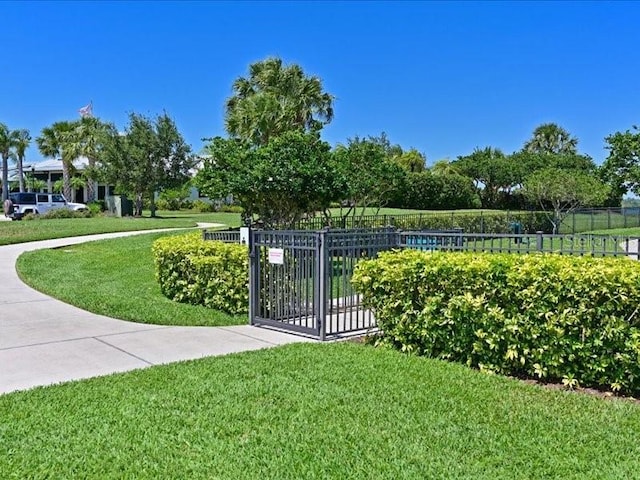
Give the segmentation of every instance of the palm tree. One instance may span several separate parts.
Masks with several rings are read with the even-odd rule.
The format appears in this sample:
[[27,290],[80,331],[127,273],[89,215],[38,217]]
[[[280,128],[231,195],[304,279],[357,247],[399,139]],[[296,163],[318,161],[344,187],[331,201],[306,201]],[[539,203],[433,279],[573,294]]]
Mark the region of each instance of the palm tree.
[[69,141],[74,127],[72,123],[67,121],[54,122],[50,127],[43,128],[40,136],[36,138],[36,142],[40,151],[45,157],[53,158],[62,157],[63,183],[63,190],[65,198],[70,199],[72,194],[70,181],[74,158],[73,153],[73,148],[69,148]]
[[32,139],[29,130],[25,129],[14,130],[14,147],[18,173],[19,187],[20,192],[25,192],[25,185],[23,168],[26,150],[29,146]]
[[250,65],[248,78],[240,77],[233,84],[233,96],[227,99],[225,125],[230,136],[250,141],[253,145],[264,145],[273,137],[290,130],[318,131],[333,118],[333,96],[323,91],[321,80],[317,77],[307,77],[299,65],[284,66],[280,58],[271,58]]
[[73,124],[74,128],[67,146],[70,150],[70,154],[75,158],[82,156],[87,158],[88,164],[84,174],[87,180],[86,184],[87,190],[87,200],[90,202],[95,200],[95,182],[97,174],[96,167],[97,159],[102,145],[102,135],[105,130],[105,124],[95,117],[84,117]]
[[553,123],[546,123],[539,126],[534,130],[532,138],[525,143],[523,150],[528,152],[535,153],[564,154],[576,154],[578,139],[572,136],[563,128]]
[[16,139],[16,132],[11,130],[4,124],[0,122],[0,155],[2,158],[2,201],[8,200],[9,194],[8,165],[8,160],[10,156],[12,147],[14,147]]

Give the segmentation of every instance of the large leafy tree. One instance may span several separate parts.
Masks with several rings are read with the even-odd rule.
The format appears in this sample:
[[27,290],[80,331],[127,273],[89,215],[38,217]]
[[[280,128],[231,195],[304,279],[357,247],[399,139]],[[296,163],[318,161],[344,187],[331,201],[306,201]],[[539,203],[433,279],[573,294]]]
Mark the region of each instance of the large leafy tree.
[[624,132],[617,132],[605,138],[609,152],[608,156],[601,168],[600,175],[616,192],[620,197],[629,191],[640,196],[640,130],[635,125],[632,130],[628,130]]
[[563,218],[576,209],[585,206],[596,206],[602,204],[609,194],[609,188],[594,176],[582,171],[557,168],[545,168],[535,172],[526,179],[523,190],[526,197],[539,205],[546,213],[553,226],[553,234],[557,233]]
[[271,139],[291,130],[298,130],[308,132],[317,132],[333,119],[333,96],[324,91],[321,80],[314,76],[307,76],[299,65],[284,65],[280,58],[270,58],[250,65],[248,77],[239,77],[233,84],[233,95],[227,100],[225,123],[227,131],[233,138],[237,138],[254,145],[266,145]]
[[4,124],[0,122],[0,156],[2,159],[2,199],[3,201],[7,199],[9,195],[8,162],[9,157],[16,141],[16,131],[11,130]]
[[482,149],[476,149],[470,155],[458,157],[456,161],[452,162],[452,167],[462,174],[472,179],[479,190],[483,208],[495,208],[498,203],[500,192],[509,192],[514,188],[522,183],[523,172],[520,164],[511,157],[504,154],[501,150],[490,147]]
[[344,216],[352,214],[357,216],[357,209],[361,208],[360,215],[364,214],[367,207],[374,207],[379,208],[384,206],[397,196],[397,192],[402,190],[406,182],[406,172],[389,154],[384,143],[380,141],[381,137],[374,137],[362,138],[356,137],[348,140],[347,145],[338,145],[333,152],[333,161],[340,178],[346,182],[340,199],[350,206]]
[[43,128],[40,136],[36,138],[36,143],[40,152],[43,156],[55,159],[60,157],[62,160],[63,184],[63,194],[67,200],[71,200],[72,192],[71,178],[74,168],[73,161],[76,157],[74,155],[74,148],[70,145],[73,139],[74,123],[67,121],[60,121],[52,124],[51,126]]
[[554,123],[544,123],[535,128],[531,138],[524,145],[523,150],[528,152],[537,153],[564,154],[577,154],[577,149],[578,139],[571,136],[567,130]]
[[202,167],[196,177],[195,182],[202,192],[213,198],[219,198],[231,195],[244,211],[245,221],[253,220],[254,216],[265,226],[292,225],[303,216],[327,209],[339,190],[336,185],[337,178],[330,161],[330,146],[315,134],[298,131],[289,131],[270,139],[267,144],[253,149],[236,139],[224,139],[219,137],[212,139],[205,149],[207,154],[204,158]]
[[102,147],[99,163],[103,176],[106,181],[115,185],[117,190],[132,195],[135,199],[135,215],[141,216],[144,198],[149,201],[152,218],[155,214],[155,193],[181,185],[188,179],[196,163],[195,157],[191,153],[191,148],[185,142],[174,121],[165,113],[153,119],[134,113],[129,115],[129,123],[122,135],[113,125],[104,127],[104,132],[101,137]]

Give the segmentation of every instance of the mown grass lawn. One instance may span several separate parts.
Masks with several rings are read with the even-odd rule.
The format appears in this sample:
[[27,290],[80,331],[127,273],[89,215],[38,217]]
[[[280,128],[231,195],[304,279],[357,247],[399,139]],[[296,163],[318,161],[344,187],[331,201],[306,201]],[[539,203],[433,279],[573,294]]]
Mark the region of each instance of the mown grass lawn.
[[54,219],[40,220],[4,221],[0,222],[0,245],[19,243],[42,240],[94,234],[127,231],[160,229],[165,228],[184,228],[195,227],[197,222],[214,223],[236,226],[240,224],[239,214],[225,213],[200,214],[189,212],[158,212],[159,215],[167,215],[156,218],[143,217],[139,218],[127,217],[121,218],[106,216],[100,216],[88,218]]
[[92,242],[71,246],[27,252],[20,256],[17,263],[17,271],[24,282],[36,289],[61,300],[89,311],[111,317],[135,322],[168,325],[200,325],[215,326],[248,323],[247,315],[229,315],[201,306],[188,305],[172,301],[162,295],[155,277],[151,246],[155,239],[170,234],[165,232]]
[[461,366],[352,343],[333,344],[298,344],[272,349],[168,365],[116,375],[0,396],[0,477],[5,478],[156,478],[225,479],[377,478],[392,479],[636,479],[640,468],[640,405],[629,401],[604,399],[528,385],[516,380],[488,375]]

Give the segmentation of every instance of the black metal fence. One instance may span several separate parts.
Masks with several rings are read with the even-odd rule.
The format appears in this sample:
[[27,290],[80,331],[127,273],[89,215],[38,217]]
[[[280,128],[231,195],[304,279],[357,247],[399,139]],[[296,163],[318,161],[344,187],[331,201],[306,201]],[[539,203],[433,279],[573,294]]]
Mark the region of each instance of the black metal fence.
[[[425,251],[452,251],[493,252],[523,254],[541,252],[569,255],[581,255],[627,257],[640,261],[639,238],[613,235],[551,235],[540,232],[533,234],[496,234],[464,233],[460,230],[438,231],[403,231],[392,228],[379,229],[302,231],[251,231],[249,237],[250,270],[249,275],[250,292],[249,309],[250,322],[254,325],[267,325],[309,335],[321,339],[374,329],[376,325],[374,314],[364,308],[359,297],[351,288],[351,278],[355,268],[362,259],[374,258],[379,252],[396,248],[415,249]],[[208,238],[225,241],[240,241],[240,232],[209,232],[216,233]]]
[[638,237],[611,235],[578,234],[572,235],[553,235],[540,232],[533,234],[477,234],[434,232],[399,232],[398,248],[408,248],[429,251],[456,251],[502,253],[551,253],[565,255],[584,255],[597,256],[628,257],[639,260],[638,243]]
[[241,236],[240,231],[213,231],[203,230],[203,240],[219,241],[227,243],[241,243]]
[[[439,211],[391,215],[357,215],[326,217],[319,216],[298,221],[293,225],[283,226],[284,229],[301,230],[319,230],[327,227],[344,229],[363,228],[376,228],[389,226],[409,230],[462,228],[466,233],[516,233],[541,231],[552,234],[553,226],[547,213],[538,211],[498,211],[468,210],[466,211]],[[599,209],[586,209],[576,210],[563,218],[558,231],[562,234],[572,234],[597,230],[621,228],[640,227],[640,208],[601,208]]]

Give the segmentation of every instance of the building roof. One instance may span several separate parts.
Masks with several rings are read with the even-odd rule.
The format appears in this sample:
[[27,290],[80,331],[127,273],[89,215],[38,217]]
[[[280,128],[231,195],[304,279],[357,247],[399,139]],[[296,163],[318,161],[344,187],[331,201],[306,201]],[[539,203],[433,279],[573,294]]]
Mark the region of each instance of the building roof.
[[[48,172],[62,172],[62,159],[51,159],[29,164],[25,164],[24,169],[25,172],[30,171],[33,166],[34,171],[39,173]],[[85,157],[79,157],[72,162],[76,170],[80,171],[84,170],[88,163],[88,159]]]

